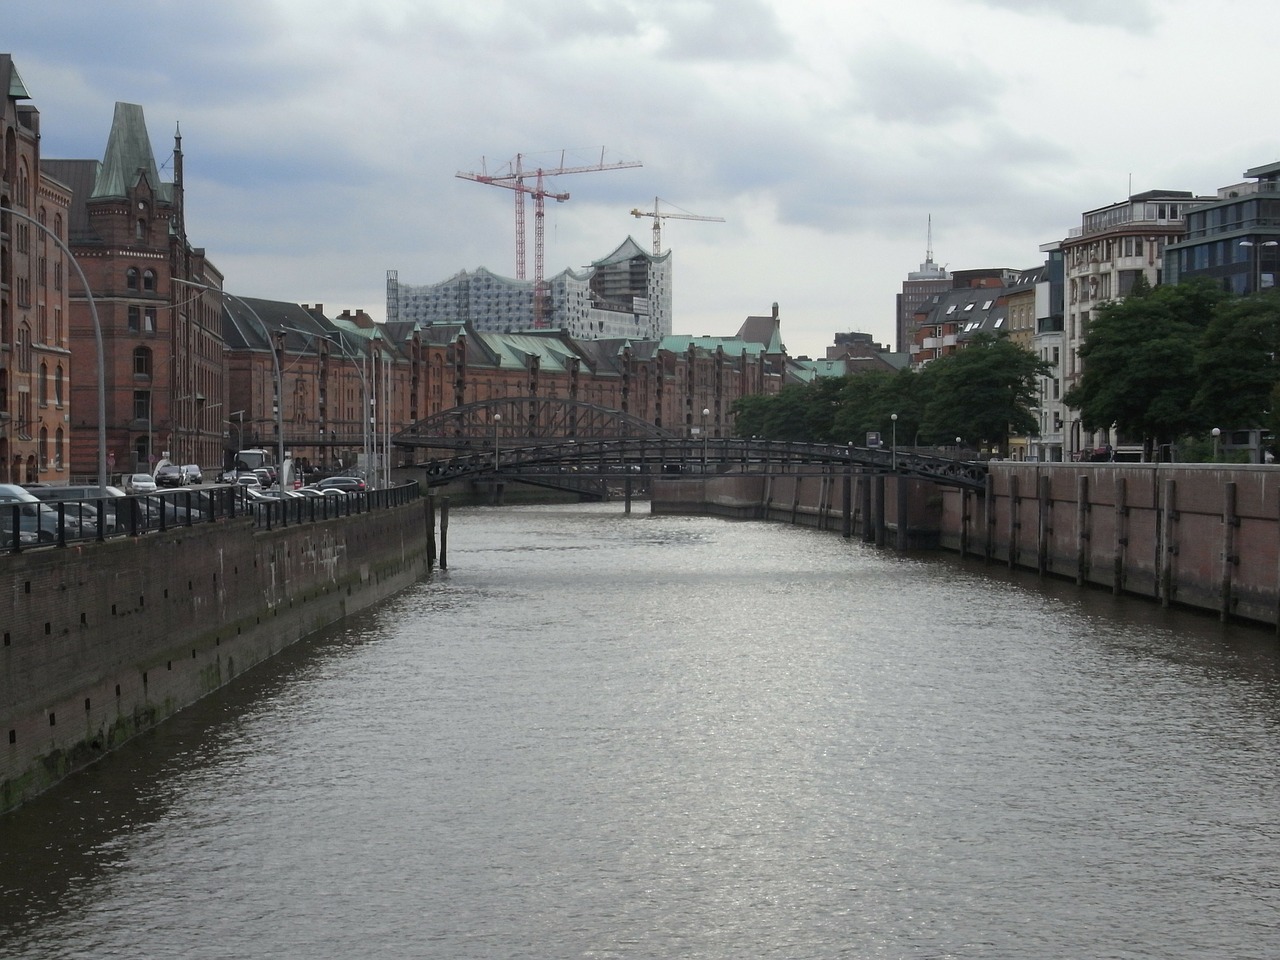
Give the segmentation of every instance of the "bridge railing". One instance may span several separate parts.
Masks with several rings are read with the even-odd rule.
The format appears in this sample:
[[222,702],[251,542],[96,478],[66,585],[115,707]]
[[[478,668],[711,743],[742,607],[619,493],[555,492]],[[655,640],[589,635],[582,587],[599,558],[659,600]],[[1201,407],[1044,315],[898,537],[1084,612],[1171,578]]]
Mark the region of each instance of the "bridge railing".
[[603,475],[631,470],[651,474],[722,472],[813,471],[828,473],[849,468],[864,472],[895,473],[941,483],[979,487],[985,482],[986,465],[955,458],[924,455],[912,452],[840,445],[730,438],[642,438],[562,439],[517,442],[455,457],[430,460],[423,464],[428,486],[485,474],[511,475],[590,471]]

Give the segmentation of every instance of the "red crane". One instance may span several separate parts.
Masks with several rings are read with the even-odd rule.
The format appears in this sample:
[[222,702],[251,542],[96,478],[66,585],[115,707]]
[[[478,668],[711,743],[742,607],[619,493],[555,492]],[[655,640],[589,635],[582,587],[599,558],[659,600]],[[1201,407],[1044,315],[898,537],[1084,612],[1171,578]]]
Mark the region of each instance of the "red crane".
[[[512,190],[515,195],[516,277],[522,280],[526,278],[526,258],[525,195],[533,196],[535,209],[534,248],[534,327],[545,327],[546,297],[544,278],[544,221],[545,201],[548,197],[558,202],[565,202],[571,195],[548,190],[544,183],[545,178],[567,174],[593,172],[640,167],[641,161],[605,162],[605,148],[601,147],[600,159],[597,163],[572,166],[565,165],[565,151],[561,151],[559,164],[553,168],[538,167],[532,170],[524,169],[524,154],[517,154],[514,160],[504,164],[496,174],[488,174],[483,159],[481,172],[457,172],[457,177]],[[526,184],[525,179],[533,179],[534,186]]]

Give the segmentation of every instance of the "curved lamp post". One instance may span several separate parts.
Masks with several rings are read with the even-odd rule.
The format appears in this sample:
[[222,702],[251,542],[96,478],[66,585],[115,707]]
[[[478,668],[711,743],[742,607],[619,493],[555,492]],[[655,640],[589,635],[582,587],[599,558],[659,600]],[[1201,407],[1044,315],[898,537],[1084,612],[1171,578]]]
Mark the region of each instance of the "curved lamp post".
[[253,318],[262,330],[272,358],[275,389],[275,420],[277,436],[278,472],[277,485],[282,491],[288,478],[284,454],[282,407],[283,403],[283,391],[279,359],[269,330],[259,315],[248,303],[238,296],[211,286],[175,277],[170,280],[174,283],[216,293],[223,297],[239,303]]
[[898,419],[898,415],[896,412],[891,414],[891,469],[896,472],[896,427]]
[[97,370],[97,383],[98,485],[104,496],[107,479],[106,411],[105,392],[104,355],[101,328],[95,302],[87,280],[77,260],[65,243],[47,226],[27,214],[5,207],[0,214],[11,215],[34,225],[52,240],[67,257],[74,268],[82,284],[89,307],[94,328]]
[[702,473],[705,474],[707,466],[707,419],[710,414],[710,409],[704,407],[702,411]]
[[1213,462],[1217,463],[1219,458],[1219,442],[1221,431],[1219,427],[1214,427],[1211,431],[1213,450]]
[[338,346],[344,358],[350,361],[359,376],[361,385],[361,414],[363,463],[367,467],[370,461],[369,424],[367,413],[369,406],[369,389],[363,365],[347,350],[341,330],[335,330],[330,333],[319,331],[308,331],[283,324],[281,328],[312,340],[322,339]]

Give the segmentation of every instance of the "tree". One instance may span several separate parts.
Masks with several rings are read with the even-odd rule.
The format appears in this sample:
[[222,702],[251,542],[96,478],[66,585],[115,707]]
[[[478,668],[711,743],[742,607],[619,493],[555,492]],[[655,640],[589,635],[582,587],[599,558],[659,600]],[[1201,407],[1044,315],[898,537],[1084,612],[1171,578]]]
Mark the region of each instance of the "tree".
[[1280,350],[1280,294],[1271,290],[1263,294],[1227,300],[1219,304],[1204,334],[1197,359],[1197,389],[1194,400],[1195,412],[1201,430],[1215,425],[1223,428],[1274,427],[1271,422],[1277,410],[1273,396],[1280,382],[1280,366],[1276,363]]
[[923,371],[924,390],[928,398],[922,432],[937,437],[961,437],[970,443],[995,445],[1002,456],[1007,456],[1010,434],[1034,434],[1038,432],[1038,423],[1032,410],[1037,401],[1037,378],[1048,375],[1050,367],[1036,356],[1004,336],[981,334],[971,339],[963,350],[931,362]]
[[1142,436],[1147,460],[1156,444],[1171,443],[1198,425],[1193,403],[1196,392],[1197,351],[1216,305],[1227,296],[1210,281],[1201,280],[1149,289],[1137,284],[1127,299],[1105,303],[1099,309],[1078,352],[1084,368],[1078,383],[1065,394],[1065,404],[1081,411],[1081,422],[1087,430],[1104,430],[1115,426],[1121,433]]

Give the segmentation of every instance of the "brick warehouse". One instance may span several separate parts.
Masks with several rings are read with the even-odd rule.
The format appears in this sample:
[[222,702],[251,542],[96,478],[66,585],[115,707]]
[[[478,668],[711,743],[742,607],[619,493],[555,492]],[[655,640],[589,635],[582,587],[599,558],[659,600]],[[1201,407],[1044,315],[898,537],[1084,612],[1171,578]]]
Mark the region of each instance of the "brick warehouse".
[[[170,182],[162,179],[146,126],[140,105],[117,103],[102,159],[43,159],[39,153],[39,116],[8,55],[2,57],[9,95],[5,102],[6,154],[1,204],[12,211],[3,224],[3,324],[0,354],[0,480],[62,483],[96,474],[98,361],[90,301],[73,269],[83,268],[102,332],[108,470],[112,475],[151,469],[160,458],[216,468],[239,446],[284,444],[287,453],[321,467],[350,468],[371,420],[381,437],[459,403],[504,396],[571,397],[628,411],[666,428],[687,431],[703,424],[716,436],[731,433],[731,405],[741,395],[779,390],[788,369],[776,316],[750,318],[737,337],[575,340],[565,331],[483,333],[469,323],[376,322],[360,309],[326,317],[323,306],[254,299],[223,291],[223,276],[187,235],[181,131],[174,132]],[[16,216],[29,209],[47,221],[76,257],[73,262]],[[277,403],[284,437],[277,436]]]

